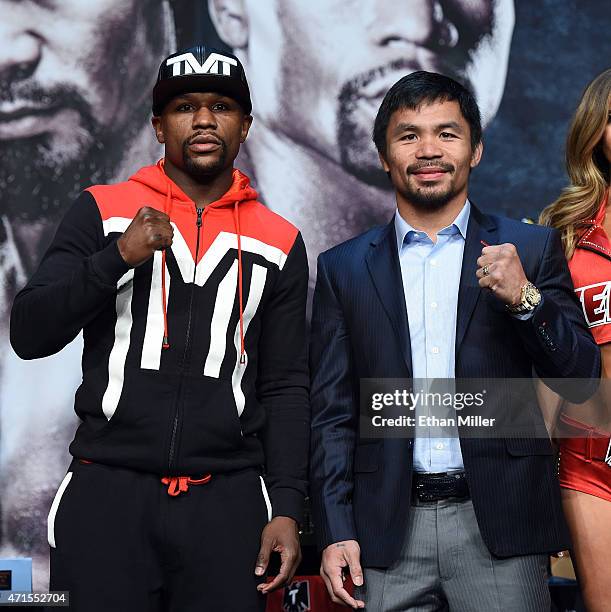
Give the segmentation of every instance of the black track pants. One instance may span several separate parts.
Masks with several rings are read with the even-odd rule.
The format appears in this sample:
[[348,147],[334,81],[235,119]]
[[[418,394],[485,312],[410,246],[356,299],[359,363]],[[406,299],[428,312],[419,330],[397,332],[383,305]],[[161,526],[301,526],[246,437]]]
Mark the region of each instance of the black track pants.
[[186,493],[171,498],[157,476],[98,464],[85,464],[74,460],[59,490],[49,516],[49,538],[51,546],[51,590],[69,590],[72,610],[82,612],[191,612],[261,612],[265,606],[265,599],[255,588],[261,580],[253,575],[261,533],[268,519],[268,509],[259,473],[255,469],[214,476],[208,484],[190,485]]

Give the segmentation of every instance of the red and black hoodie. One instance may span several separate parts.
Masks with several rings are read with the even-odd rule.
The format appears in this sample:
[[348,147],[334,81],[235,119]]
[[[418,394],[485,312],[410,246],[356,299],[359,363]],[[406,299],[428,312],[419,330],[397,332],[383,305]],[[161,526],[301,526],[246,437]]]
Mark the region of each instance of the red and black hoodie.
[[[60,350],[84,330],[83,381],[75,394],[75,409],[81,421],[69,451],[77,458],[169,476],[201,476],[262,465],[274,513],[299,519],[306,487],[309,432],[308,380],[305,331],[305,310],[308,280],[307,260],[302,236],[294,226],[262,205],[245,175],[234,169],[232,186],[221,199],[201,209],[164,173],[163,161],[140,170],[124,184],[93,186],[82,193],[62,221],[50,247],[28,285],[16,296],[11,313],[11,344],[23,359],[43,358]],[[143,205],[167,212],[174,229],[173,246],[135,269],[125,264],[115,242]]]

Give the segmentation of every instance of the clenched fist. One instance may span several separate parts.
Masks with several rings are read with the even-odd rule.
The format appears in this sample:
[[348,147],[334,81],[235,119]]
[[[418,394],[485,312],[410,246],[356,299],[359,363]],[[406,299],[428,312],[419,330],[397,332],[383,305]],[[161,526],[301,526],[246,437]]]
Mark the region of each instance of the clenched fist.
[[518,304],[521,299],[521,288],[528,280],[523,269],[516,247],[510,243],[483,247],[481,256],[477,260],[478,268],[476,272],[480,287],[489,289],[503,302],[508,305]]
[[146,206],[140,209],[122,236],[118,239],[117,244],[121,256],[130,267],[137,267],[151,258],[156,250],[163,250],[172,246],[173,236],[173,229],[168,215],[153,208]]

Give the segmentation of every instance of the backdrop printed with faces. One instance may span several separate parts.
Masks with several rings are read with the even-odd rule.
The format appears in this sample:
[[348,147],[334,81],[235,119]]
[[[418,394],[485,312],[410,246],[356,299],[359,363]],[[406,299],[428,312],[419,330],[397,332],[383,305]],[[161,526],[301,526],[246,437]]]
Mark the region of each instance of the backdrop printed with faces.
[[150,124],[150,95],[160,61],[173,50],[199,42],[237,53],[245,67],[252,92],[254,124],[237,164],[250,175],[264,202],[301,228],[309,251],[312,284],[317,253],[392,217],[395,200],[370,138],[373,120],[384,93],[400,76],[418,69],[440,71],[469,85],[476,95],[485,121],[483,161],[472,173],[470,197],[481,209],[534,220],[541,209],[555,198],[566,181],[563,164],[563,148],[569,121],[585,84],[611,64],[611,16],[597,0],[404,0],[208,0],[100,0],[56,0],[40,3],[0,0],[0,216],[0,499],[0,556],[32,556],[35,590],[46,589],[48,556],[46,518],[53,497],[69,463],[67,448],[78,424],[72,410],[74,392],[80,381],[80,338],[57,355],[37,362],[20,362],[8,345],[8,324],[11,300],[36,267],[62,215],[80,191],[92,183],[119,181],[162,155]]

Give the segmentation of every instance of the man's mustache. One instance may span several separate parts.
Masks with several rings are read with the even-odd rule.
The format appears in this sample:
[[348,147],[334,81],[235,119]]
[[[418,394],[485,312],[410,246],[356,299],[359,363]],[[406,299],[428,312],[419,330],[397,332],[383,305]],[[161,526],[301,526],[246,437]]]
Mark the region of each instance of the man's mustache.
[[404,59],[400,59],[389,63],[369,70],[356,76],[346,83],[343,89],[347,92],[358,95],[361,89],[366,87],[375,80],[383,78],[390,72],[401,72],[410,73],[421,69],[421,66],[415,61]]
[[[367,86],[377,80],[381,80],[390,73],[398,73],[397,79],[401,76],[425,69],[417,60],[401,58],[362,73],[345,82],[340,91],[339,98],[340,106],[349,111],[353,109],[360,98],[366,97],[363,91]],[[449,77],[461,83],[471,91],[473,87],[471,81],[465,77],[464,70],[468,63],[468,58],[461,59],[460,63],[455,63],[456,58],[437,56],[433,67],[434,71]],[[382,96],[387,92],[383,90]]]
[[76,87],[66,84],[60,84],[47,88],[35,82],[9,82],[4,79],[0,79],[0,105],[5,104],[17,106],[40,108],[73,108],[82,114],[92,117],[90,105]]
[[[411,59],[402,58],[369,70],[354,77],[345,83],[341,90],[340,99],[347,100],[363,97],[362,90],[378,79],[383,79],[388,73],[399,73],[408,74],[423,69],[419,62]],[[470,87],[470,83],[466,82],[465,78],[455,66],[452,66],[442,58],[438,58],[435,68],[437,72],[439,72],[456,80]]]
[[438,168],[444,171],[449,172],[455,172],[455,167],[451,163],[445,162],[437,162],[430,161],[426,162],[417,162],[413,164],[408,165],[406,169],[406,173],[410,174],[426,168]]
[[197,138],[204,137],[211,137],[219,143],[222,147],[226,147],[225,141],[214,132],[207,132],[201,131],[197,132],[183,142],[183,147],[185,148],[191,145]]

